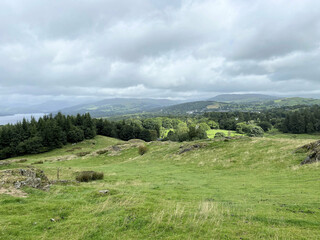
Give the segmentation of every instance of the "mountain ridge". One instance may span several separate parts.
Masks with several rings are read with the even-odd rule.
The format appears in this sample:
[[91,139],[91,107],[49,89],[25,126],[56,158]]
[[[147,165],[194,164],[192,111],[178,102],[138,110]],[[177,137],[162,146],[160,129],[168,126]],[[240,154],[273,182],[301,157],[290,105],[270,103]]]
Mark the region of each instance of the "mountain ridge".
[[210,101],[225,102],[242,103],[246,103],[261,102],[269,100],[273,100],[280,99],[279,97],[269,95],[259,94],[221,94],[207,100]]

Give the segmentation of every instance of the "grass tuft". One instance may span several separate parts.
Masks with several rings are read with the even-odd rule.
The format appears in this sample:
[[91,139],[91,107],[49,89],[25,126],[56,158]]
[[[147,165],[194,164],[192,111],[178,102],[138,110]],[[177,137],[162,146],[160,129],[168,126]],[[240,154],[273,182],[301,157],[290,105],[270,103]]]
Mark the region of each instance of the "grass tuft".
[[140,155],[145,155],[143,154],[147,153],[148,149],[147,146],[143,145],[141,145],[138,147],[138,151]]
[[104,174],[103,172],[87,171],[83,171],[79,173],[78,173],[76,177],[76,180],[80,182],[87,182],[96,180],[100,180],[104,178]]

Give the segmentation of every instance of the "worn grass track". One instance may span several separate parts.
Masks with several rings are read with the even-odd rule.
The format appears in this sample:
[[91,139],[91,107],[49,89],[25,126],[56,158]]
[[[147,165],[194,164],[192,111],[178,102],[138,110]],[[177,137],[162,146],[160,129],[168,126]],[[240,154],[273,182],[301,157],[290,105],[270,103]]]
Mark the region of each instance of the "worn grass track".
[[[45,164],[32,165],[43,170],[51,179],[55,179],[58,166],[61,179],[74,179],[75,172],[85,170],[93,170],[105,172],[104,180],[66,186],[54,185],[49,192],[28,188],[24,189],[28,194],[28,198],[19,198],[0,194],[0,239],[320,239],[320,187],[319,164],[300,166],[300,162],[306,155],[302,153],[292,154],[295,148],[312,141],[314,137],[292,138],[273,137],[269,138],[245,138],[226,142],[202,141],[208,146],[178,155],[181,146],[193,143],[167,143],[155,142],[148,144],[149,150],[145,155],[140,156],[136,147],[123,150],[117,154],[79,157],[71,160],[45,161],[83,151],[92,151],[122,142],[114,139],[98,136],[97,138],[77,145],[78,149],[72,151],[75,146],[70,146],[47,153],[33,156],[25,156],[29,161],[1,168],[22,167],[43,159]],[[102,196],[97,191],[108,188],[111,194]],[[50,222],[53,217],[57,222]]]

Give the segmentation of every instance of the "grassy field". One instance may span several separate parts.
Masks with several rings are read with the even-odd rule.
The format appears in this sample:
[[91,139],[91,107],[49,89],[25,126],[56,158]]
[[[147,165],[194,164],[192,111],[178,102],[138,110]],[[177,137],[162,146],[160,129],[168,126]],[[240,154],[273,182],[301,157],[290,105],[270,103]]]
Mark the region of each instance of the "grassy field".
[[[206,131],[208,138],[213,139],[211,138],[215,138],[214,137],[217,132],[221,132],[225,134],[225,136],[240,136],[243,134],[240,134],[235,131],[226,130],[220,129],[211,129],[207,131]],[[169,132],[170,131],[174,131],[174,129],[164,129],[162,132],[162,136],[163,138],[167,136]]]
[[[28,188],[23,189],[29,194],[25,199],[6,195],[0,195],[0,239],[320,239],[320,189],[319,164],[300,166],[299,164],[307,155],[303,153],[293,154],[295,148],[315,140],[314,137],[292,138],[271,137],[265,138],[242,138],[226,142],[209,140],[196,142],[204,143],[204,147],[180,154],[181,149],[195,143],[152,142],[148,144],[149,151],[141,157],[136,147],[132,146],[115,154],[107,154],[68,158],[84,151],[93,151],[123,142],[114,139],[98,136],[93,140],[34,156],[25,156],[29,160],[24,163],[15,163],[9,168],[23,168],[41,159],[45,164],[31,165],[43,170],[50,179],[56,179],[57,168],[61,168],[60,179],[74,179],[76,171],[89,170],[103,171],[105,175],[104,180],[63,186],[54,184],[49,192]],[[98,190],[110,189],[109,195],[99,195]],[[51,223],[52,218],[57,221]]]
[[214,137],[217,132],[221,132],[225,134],[225,136],[240,136],[243,134],[240,134],[235,131],[226,130],[220,129],[211,129],[207,131],[207,134],[208,138],[214,138]]

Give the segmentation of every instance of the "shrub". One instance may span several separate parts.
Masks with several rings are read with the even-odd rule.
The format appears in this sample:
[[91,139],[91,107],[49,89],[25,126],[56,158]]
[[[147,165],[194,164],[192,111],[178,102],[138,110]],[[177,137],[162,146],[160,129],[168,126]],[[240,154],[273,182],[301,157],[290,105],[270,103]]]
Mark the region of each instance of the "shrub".
[[79,172],[76,177],[76,180],[80,182],[87,182],[96,180],[100,180],[104,178],[104,174],[103,172],[87,171],[81,171],[83,172]]
[[221,132],[217,132],[214,137],[215,138],[222,138],[226,137],[225,133]]
[[269,131],[272,127],[271,123],[267,122],[268,121],[265,121],[258,123],[258,127],[259,125],[265,132]]
[[263,129],[261,127],[257,126],[253,126],[250,130],[249,134],[248,132],[247,134],[248,136],[253,137],[263,137],[264,133]]
[[179,140],[178,136],[174,131],[170,130],[167,135],[167,139],[171,141],[178,141]]
[[198,126],[199,128],[205,131],[207,131],[211,129],[208,125],[209,124],[204,123],[200,123]]
[[236,129],[238,133],[245,134],[251,137],[261,137],[265,134],[264,133],[263,129],[259,126],[257,126],[251,123],[247,124],[248,123],[238,123]]
[[138,151],[140,155],[144,155],[148,150],[148,149],[145,145],[141,145],[138,147]]
[[208,122],[209,127],[212,129],[219,129],[219,124],[216,122],[211,120],[211,121]]

